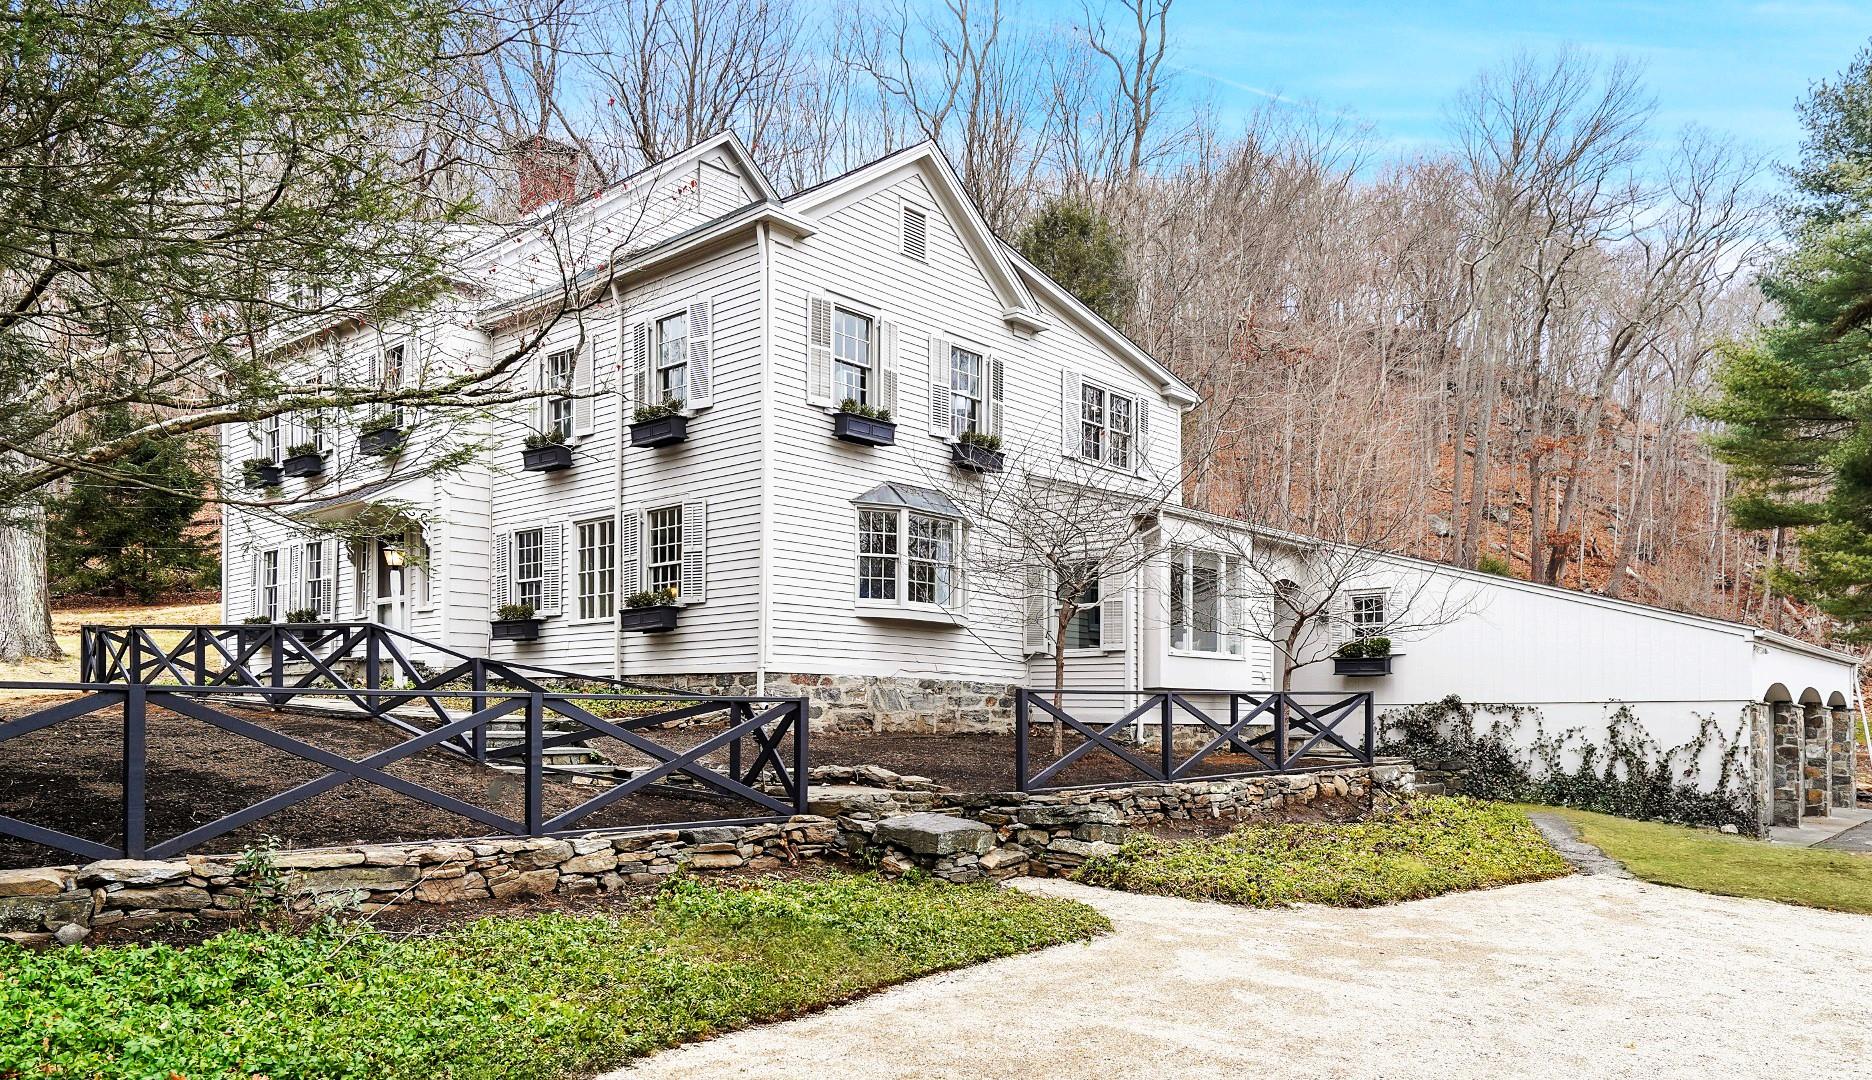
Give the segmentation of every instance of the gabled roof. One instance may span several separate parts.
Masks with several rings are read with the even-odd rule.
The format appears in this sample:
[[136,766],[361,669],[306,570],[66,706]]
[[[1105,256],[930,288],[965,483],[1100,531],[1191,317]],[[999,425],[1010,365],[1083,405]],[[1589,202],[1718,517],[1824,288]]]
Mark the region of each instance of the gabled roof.
[[1201,400],[1197,391],[1063,287],[1015,251],[1010,245],[1002,244],[1008,258],[1036,292],[1074,321],[1077,326],[1114,353],[1124,358],[1156,380],[1164,394],[1192,407]]

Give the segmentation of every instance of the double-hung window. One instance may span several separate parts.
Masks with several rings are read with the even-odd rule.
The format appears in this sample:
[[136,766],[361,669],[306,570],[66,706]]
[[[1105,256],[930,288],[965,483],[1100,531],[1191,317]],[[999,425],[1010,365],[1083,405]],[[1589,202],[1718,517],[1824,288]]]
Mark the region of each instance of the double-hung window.
[[303,555],[304,576],[303,587],[303,606],[323,613],[334,609],[329,603],[334,583],[325,577],[325,541],[310,541],[305,544]]
[[654,385],[655,402],[683,405],[687,400],[688,354],[688,315],[683,312],[657,319],[655,326],[656,335]]
[[1171,645],[1173,650],[1210,654],[1222,654],[1231,650],[1235,629],[1229,625],[1230,602],[1227,590],[1231,579],[1231,560],[1223,554],[1176,546],[1170,553],[1169,594]]
[[[401,343],[382,349],[379,354],[377,376],[378,390],[387,392],[403,389],[405,348]],[[402,406],[396,406],[391,411],[395,419],[395,426],[402,427],[405,421]]]
[[582,619],[608,618],[614,613],[617,565],[616,558],[616,528],[614,519],[608,517],[579,523],[577,527],[577,616]]
[[851,400],[863,405],[872,405],[877,392],[875,373],[875,321],[868,316],[836,306],[833,313],[833,400],[838,401]]
[[680,593],[681,585],[683,554],[682,546],[683,512],[681,504],[649,510],[644,517],[645,541],[644,573],[647,590],[658,592],[668,590]]
[[538,610],[542,607],[544,579],[544,536],[541,527],[516,531],[514,535],[513,593],[515,602]]
[[960,526],[957,519],[903,508],[862,508],[858,514],[858,600],[935,608],[951,608],[959,601],[958,547]]
[[260,552],[259,599],[259,613],[271,621],[278,621],[281,614],[281,578],[280,553],[277,548]]
[[[1070,649],[1098,649],[1102,647],[1101,586],[1097,564],[1087,562],[1064,568],[1067,581],[1061,586],[1061,590],[1078,585],[1078,591],[1072,602],[1073,611],[1065,627],[1065,648]],[[1064,604],[1056,595],[1053,613],[1056,626],[1060,609]]]
[[1353,637],[1362,638],[1381,634],[1387,622],[1386,595],[1385,590],[1370,590],[1351,593],[1349,599],[1350,629]]
[[548,393],[544,401],[543,431],[564,440],[572,437],[574,426],[574,386],[576,359],[576,350],[560,350],[548,354],[544,362],[544,388]]
[[985,360],[982,353],[953,344],[950,349],[951,411],[954,437],[959,438],[970,432],[987,433],[985,380],[986,370]]
[[1081,388],[1081,426],[1080,457],[1127,471],[1133,467],[1136,423],[1138,404],[1134,398],[1086,382]]
[[261,456],[276,462],[280,461],[282,456],[282,418],[278,413],[261,420],[259,429],[261,448]]

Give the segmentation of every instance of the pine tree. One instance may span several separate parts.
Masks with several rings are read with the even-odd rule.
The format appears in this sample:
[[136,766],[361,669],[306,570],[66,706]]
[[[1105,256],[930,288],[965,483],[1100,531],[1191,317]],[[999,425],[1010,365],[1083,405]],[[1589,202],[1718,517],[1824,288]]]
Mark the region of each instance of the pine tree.
[[1105,218],[1089,206],[1064,196],[1049,200],[1019,234],[1016,246],[1022,255],[1113,326],[1121,326],[1132,304],[1134,283],[1128,274],[1121,237]]

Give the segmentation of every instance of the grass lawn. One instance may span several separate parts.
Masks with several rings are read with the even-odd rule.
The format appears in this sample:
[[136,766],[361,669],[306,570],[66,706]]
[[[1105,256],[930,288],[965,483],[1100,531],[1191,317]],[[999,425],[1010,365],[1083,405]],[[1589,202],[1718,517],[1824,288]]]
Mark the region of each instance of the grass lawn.
[[1109,929],[1108,920],[1084,905],[1001,889],[844,876],[741,887],[675,881],[645,907],[619,916],[554,914],[482,919],[436,937],[400,937],[338,926],[302,935],[234,930],[189,947],[154,945],[32,952],[0,942],[0,1078],[52,1075],[119,1078],[539,1078],[585,1074],[662,1047],[836,1002],[904,979],[1049,945],[1084,939]]
[[[87,624],[111,625],[220,623],[219,603],[194,603],[173,605],[100,607],[52,611],[53,634],[66,655],[60,660],[33,658],[15,662],[0,662],[0,681],[78,682],[77,661],[81,627]],[[181,637],[180,633],[156,634],[158,644],[170,647]],[[0,699],[28,696],[28,692],[0,690]]]
[[1648,881],[1722,895],[1750,897],[1842,911],[1872,914],[1872,857],[1822,849],[1778,845],[1675,825],[1638,821],[1568,808],[1528,807],[1554,813],[1578,825],[1584,838],[1627,867],[1633,875]]
[[1338,824],[1282,824],[1242,826],[1220,837],[1171,841],[1148,838],[1129,841],[1116,854],[1089,859],[1079,875],[1083,882],[1131,891],[1256,906],[1308,903],[1363,907],[1566,875],[1569,869],[1522,813],[1513,807],[1450,797],[1413,798],[1392,812],[1365,822]]

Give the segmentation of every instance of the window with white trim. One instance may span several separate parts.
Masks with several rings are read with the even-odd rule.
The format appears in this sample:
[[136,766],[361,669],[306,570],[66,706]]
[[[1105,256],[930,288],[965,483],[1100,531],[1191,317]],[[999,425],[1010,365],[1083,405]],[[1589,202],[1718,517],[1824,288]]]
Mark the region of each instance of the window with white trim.
[[1137,403],[1135,399],[1090,383],[1083,383],[1081,390],[1081,428],[1080,457],[1128,471],[1132,467]]
[[[1084,581],[1083,585],[1073,602],[1074,610],[1065,627],[1065,648],[1070,649],[1102,649],[1101,586],[1097,566],[1094,562],[1065,567],[1065,577],[1070,581]],[[1062,607],[1066,606],[1056,594],[1052,610],[1055,626]]]
[[685,311],[658,319],[655,325],[656,341],[654,383],[654,402],[684,404],[687,400],[688,363],[689,348],[688,337],[688,315]]
[[876,387],[875,370],[876,356],[874,319],[843,307],[835,307],[833,315],[833,401],[840,402],[849,399],[865,405],[875,404]]
[[325,541],[316,540],[305,543],[303,554],[303,589],[302,606],[322,613],[334,609],[328,605],[329,593],[334,584],[325,577]]
[[[379,354],[377,376],[378,390],[383,391],[394,391],[403,388],[405,348],[403,344],[396,344],[382,349]],[[404,423],[404,413],[400,404],[390,410],[395,419],[395,426],[402,427]]]
[[1387,622],[1386,590],[1370,590],[1351,593],[1349,597],[1350,628],[1353,637],[1362,638],[1381,634]]
[[681,504],[647,511],[644,518],[645,534],[645,585],[648,590],[658,592],[670,590],[680,593],[682,572],[682,547],[683,513]]
[[1228,585],[1232,568],[1229,556],[1180,546],[1172,548],[1170,556],[1169,593],[1171,648],[1178,651],[1220,655],[1230,651],[1232,629],[1229,625]]
[[543,528],[517,530],[514,534],[513,603],[528,605],[538,612],[542,606],[544,579],[544,541]]
[[281,579],[280,552],[277,548],[260,552],[260,567],[259,584],[260,592],[258,612],[271,621],[278,621],[281,614]]
[[861,601],[891,603],[930,608],[951,608],[960,600],[959,546],[960,522],[950,517],[900,508],[862,508],[858,517],[858,573],[857,598]]
[[986,421],[986,361],[982,353],[957,345],[952,345],[950,351],[951,395],[951,413],[954,436],[958,439],[968,432],[985,433],[989,430]]
[[542,430],[563,440],[570,439],[574,431],[574,383],[576,364],[576,350],[554,351],[545,357],[543,364],[543,387],[549,394],[544,400],[544,412]]
[[261,450],[261,456],[276,462],[280,461],[282,456],[282,418],[278,413],[262,420],[259,427]]
[[608,618],[614,614],[616,583],[616,526],[613,518],[608,517],[579,523],[576,528],[577,556],[577,610],[580,619]]

